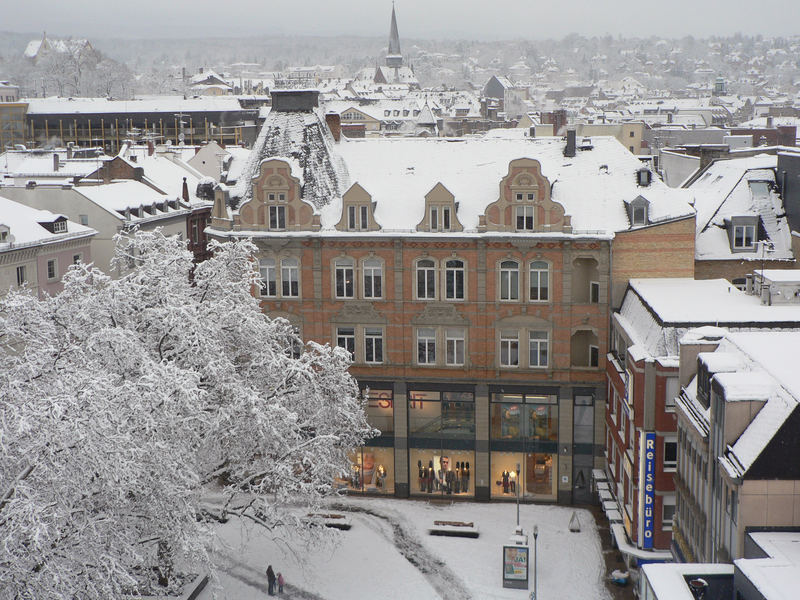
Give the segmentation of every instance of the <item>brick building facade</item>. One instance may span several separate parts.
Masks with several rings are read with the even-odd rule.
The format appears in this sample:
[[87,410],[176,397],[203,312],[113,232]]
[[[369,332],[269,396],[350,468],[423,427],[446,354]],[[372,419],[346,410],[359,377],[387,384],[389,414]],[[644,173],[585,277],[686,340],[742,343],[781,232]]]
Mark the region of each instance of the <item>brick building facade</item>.
[[[605,380],[609,309],[611,305],[615,229],[633,230],[626,201],[650,193],[637,179],[638,161],[613,139],[604,139],[594,150],[565,158],[561,140],[364,140],[335,144],[321,118],[271,113],[254,151],[259,158],[244,186],[233,190],[218,189],[208,234],[219,239],[250,237],[256,243],[263,284],[256,292],[268,314],[288,318],[307,340],[341,345],[353,354],[352,373],[368,395],[367,415],[382,434],[354,454],[354,473],[343,474],[338,484],[351,489],[402,497],[438,495],[486,500],[512,498],[570,503],[590,501],[591,469],[603,465]],[[693,229],[675,225],[694,216],[690,207],[661,188],[636,221],[649,228],[656,253],[683,235],[689,258],[676,261],[675,271],[691,270]],[[302,156],[269,132],[306,128],[295,144],[326,155],[298,160],[281,156]],[[593,186],[588,177],[606,178],[611,170],[622,186]],[[620,276],[636,269],[630,260]],[[671,275],[672,266],[663,262],[661,271]]]

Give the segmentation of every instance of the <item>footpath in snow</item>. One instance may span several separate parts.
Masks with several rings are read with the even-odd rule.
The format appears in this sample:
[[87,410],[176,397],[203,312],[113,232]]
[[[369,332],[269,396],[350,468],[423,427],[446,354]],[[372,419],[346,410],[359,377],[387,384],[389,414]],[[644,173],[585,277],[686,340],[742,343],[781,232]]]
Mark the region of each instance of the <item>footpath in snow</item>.
[[[288,584],[282,597],[313,600],[408,599],[482,600],[487,599],[528,599],[530,591],[502,588],[502,548],[516,525],[516,505],[459,503],[444,505],[412,500],[346,498],[331,508],[339,512],[349,511],[352,529],[341,532],[337,545],[304,548],[279,534],[274,540],[257,527],[234,520],[220,527],[220,535],[230,548],[217,553],[219,587],[207,586],[199,600],[212,600],[214,591],[220,600],[263,600],[267,595],[266,566],[271,563],[276,573],[282,572]],[[609,598],[603,582],[604,568],[600,541],[591,513],[577,509],[582,531],[575,533],[568,530],[574,508],[548,505],[521,505],[520,520],[527,533],[538,524],[538,586],[540,598],[587,598],[605,600]],[[428,529],[435,520],[473,521],[480,530],[480,538],[429,536]],[[534,569],[531,564],[531,590]]]

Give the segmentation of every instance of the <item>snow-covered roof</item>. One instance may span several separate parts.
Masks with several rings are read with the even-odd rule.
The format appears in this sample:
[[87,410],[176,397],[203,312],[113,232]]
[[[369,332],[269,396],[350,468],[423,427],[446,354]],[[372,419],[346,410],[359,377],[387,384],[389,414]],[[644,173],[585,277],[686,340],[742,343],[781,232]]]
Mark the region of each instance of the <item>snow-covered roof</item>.
[[629,349],[635,359],[649,357],[661,358],[678,356],[680,343],[691,329],[694,335],[720,335],[722,329],[697,328],[698,325],[712,325],[737,330],[755,328],[767,330],[800,328],[800,305],[762,305],[759,298],[741,291],[725,280],[697,280],[686,278],[664,278],[660,279],[634,279],[629,282],[631,290],[625,295],[621,308],[613,317],[624,329],[632,339],[632,345]]
[[47,230],[41,223],[50,223],[63,216],[49,211],[31,208],[25,205],[0,196],[0,224],[9,228],[9,239],[5,242],[0,242],[0,252],[11,250],[21,246],[51,243],[73,238],[94,235],[96,230],[67,220],[67,232],[53,233]]
[[[533,158],[541,163],[543,173],[552,183],[552,200],[563,205],[575,231],[608,234],[630,228],[624,201],[642,195],[650,201],[649,217],[651,224],[692,215],[693,211],[684,192],[669,188],[656,178],[648,188],[638,187],[635,174],[642,166],[639,160],[612,137],[593,137],[594,150],[580,152],[573,158],[563,157],[564,142],[559,138],[524,138],[524,131],[509,129],[499,137],[423,139],[391,138],[360,140],[344,140],[334,148],[343,157],[352,182],[358,182],[376,201],[375,220],[386,230],[413,231],[424,215],[424,196],[439,182],[455,195],[458,205],[458,219],[466,230],[476,230],[479,218],[490,204],[498,199],[500,180],[507,175],[510,161],[520,158]],[[322,229],[333,228],[341,217],[341,198],[335,198],[323,209],[321,217]]]
[[59,97],[37,98],[31,98],[20,101],[29,103],[27,113],[31,115],[42,114],[78,114],[85,113],[89,114],[106,113],[144,113],[163,112],[170,113],[212,111],[243,111],[237,96],[203,96],[195,98],[185,98],[181,96],[157,96],[143,97],[132,100],[110,100],[106,98],[63,98]]
[[[800,401],[800,372],[797,368],[797,356],[800,351],[800,332],[748,332],[729,334],[720,344],[716,352],[736,354],[744,358],[746,366],[735,374],[720,376],[726,387],[726,399],[729,392],[734,400],[750,399],[766,401],[763,406],[742,433],[719,459],[722,466],[732,478],[743,477],[773,438]],[[747,398],[747,393],[752,393],[755,397]],[[745,375],[738,378],[732,375]]]
[[775,185],[775,170],[777,166],[777,156],[764,154],[751,157],[715,161],[696,179],[687,188],[695,199],[697,219],[696,259],[708,260],[736,258],[758,260],[762,258],[760,251],[732,253],[726,223],[730,224],[730,218],[738,216],[758,216],[768,239],[775,246],[766,254],[769,259],[793,259],[790,232],[782,202]]
[[768,532],[752,532],[747,535],[769,556],[765,558],[743,558],[733,561],[736,567],[762,596],[765,600],[793,600],[797,595],[797,584],[800,579],[800,533],[796,532],[766,531]]
[[642,565],[643,574],[652,589],[655,598],[659,600],[696,600],[687,583],[688,579],[692,579],[705,576],[729,576],[733,579],[734,569],[732,564],[710,563],[652,563]]
[[231,194],[236,207],[252,196],[252,179],[262,161],[269,158],[285,157],[297,161],[291,174],[302,181],[302,198],[319,210],[334,198],[340,198],[349,186],[347,170],[342,160],[334,151],[334,142],[329,130],[322,117],[316,112],[292,112],[272,111],[266,119],[250,154],[246,165]]
[[208,201],[200,200],[196,195],[197,186],[203,175],[177,157],[173,158],[158,153],[148,156],[147,147],[139,146],[128,149],[128,156],[136,155],[136,162],[132,165],[144,168],[144,179],[162,190],[171,198],[183,198],[183,179],[186,178],[189,195],[189,202],[193,204],[206,203]]
[[[107,156],[102,156],[95,158],[73,158],[67,159],[67,153],[65,149],[48,151],[10,150],[0,155],[0,173],[12,178],[42,179],[47,178],[69,178],[77,176],[83,177],[94,172],[101,166],[103,161],[111,159]],[[54,154],[59,154],[59,163],[58,170],[54,169]]]
[[[134,180],[122,180],[100,185],[91,185],[75,187],[74,190],[119,219],[123,219],[127,209],[136,210],[143,206],[146,209],[150,209],[153,204],[163,205],[167,201],[179,199],[178,197],[159,193],[145,184]],[[131,220],[146,220],[150,218],[171,214],[177,214],[187,211],[180,204],[178,209],[167,207],[163,210],[157,209],[154,214],[145,214],[131,217]]]

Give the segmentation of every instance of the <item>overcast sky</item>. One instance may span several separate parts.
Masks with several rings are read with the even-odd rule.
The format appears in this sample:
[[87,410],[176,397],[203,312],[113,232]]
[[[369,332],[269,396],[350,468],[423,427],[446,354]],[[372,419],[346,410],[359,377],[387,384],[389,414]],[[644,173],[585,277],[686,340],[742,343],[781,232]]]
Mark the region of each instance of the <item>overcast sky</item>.
[[[668,37],[726,35],[734,33],[774,35],[799,34],[800,0],[665,0],[661,2],[628,0],[398,0],[396,4],[401,39],[438,37],[480,39],[513,38],[523,37],[533,39],[558,38],[573,32],[585,35],[619,34],[629,37],[661,36]],[[70,36],[142,38],[147,37],[184,37],[285,34],[384,36],[388,34],[391,1],[381,0],[118,0],[26,0],[22,2],[0,1],[0,31],[29,32],[50,31],[53,35]]]

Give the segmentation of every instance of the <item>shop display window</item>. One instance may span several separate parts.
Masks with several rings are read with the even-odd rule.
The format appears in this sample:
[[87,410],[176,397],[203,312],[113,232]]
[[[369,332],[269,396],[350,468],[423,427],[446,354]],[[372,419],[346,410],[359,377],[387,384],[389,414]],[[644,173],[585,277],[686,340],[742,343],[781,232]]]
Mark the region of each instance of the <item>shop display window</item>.
[[351,459],[351,471],[334,480],[337,486],[351,491],[382,494],[394,494],[394,448],[364,447],[353,452]]
[[491,435],[493,440],[505,440],[518,441],[523,439],[556,441],[558,434],[558,409],[555,396],[547,395],[493,394],[491,408]]
[[411,491],[413,494],[455,496],[474,496],[473,468],[475,452],[471,451],[444,449],[422,449],[410,448],[409,453],[409,470]]
[[464,439],[474,439],[475,427],[474,393],[468,392],[408,391],[409,437]]
[[[555,474],[557,459],[557,455],[548,453],[529,453],[492,451],[491,456],[491,498],[515,498],[518,493],[520,498],[531,499],[555,499],[557,494]],[[516,472],[519,465],[519,473]]]
[[382,434],[393,434],[394,430],[393,401],[393,393],[391,389],[386,390],[369,388],[371,389],[362,391],[367,398],[366,409],[367,420],[370,425],[381,431]]

